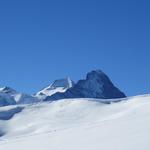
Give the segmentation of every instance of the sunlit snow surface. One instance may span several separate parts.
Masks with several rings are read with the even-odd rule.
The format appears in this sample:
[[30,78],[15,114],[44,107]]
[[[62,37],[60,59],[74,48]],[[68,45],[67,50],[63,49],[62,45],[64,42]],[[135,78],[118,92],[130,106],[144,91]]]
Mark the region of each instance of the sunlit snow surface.
[[[21,105],[1,107],[0,110],[0,150],[30,150],[34,149],[39,150],[150,150],[150,141],[149,143],[150,135],[150,98],[149,94],[144,96],[140,96],[124,99],[116,100],[118,101],[123,100],[120,102],[111,102],[111,104],[105,104],[103,100],[89,99],[70,99],[55,101],[51,103],[49,102],[45,102],[32,105]],[[11,112],[12,116],[6,116],[10,114]]]

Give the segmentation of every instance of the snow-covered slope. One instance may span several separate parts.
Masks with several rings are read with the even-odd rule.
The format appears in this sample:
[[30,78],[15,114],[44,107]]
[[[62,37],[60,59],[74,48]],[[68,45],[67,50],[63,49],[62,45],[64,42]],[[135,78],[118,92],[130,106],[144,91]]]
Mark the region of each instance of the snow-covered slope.
[[52,95],[58,92],[62,93],[66,91],[68,89],[74,86],[74,82],[68,77],[68,78],[56,80],[51,84],[47,87],[38,92],[36,95],[37,98],[42,100],[47,98],[47,97]]
[[[111,102],[111,104],[104,104],[104,100],[98,99],[67,99],[56,101],[51,103],[47,102],[40,103],[33,105],[21,105],[1,107],[0,110],[0,129],[2,137],[0,143],[0,150],[24,150],[28,149],[45,150],[100,150],[100,149],[105,150],[150,150],[150,144],[149,140],[150,136],[150,98],[149,94],[144,96],[140,96],[129,98],[110,100],[106,100]],[[12,114],[12,116],[5,116],[9,110]],[[114,102],[112,101],[121,101],[119,102]]]

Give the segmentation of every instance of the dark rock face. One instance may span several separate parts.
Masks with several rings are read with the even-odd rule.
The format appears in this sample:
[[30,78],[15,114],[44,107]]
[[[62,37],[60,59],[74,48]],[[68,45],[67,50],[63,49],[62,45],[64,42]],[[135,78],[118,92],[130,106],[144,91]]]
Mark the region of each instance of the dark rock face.
[[122,98],[126,97],[126,95],[113,85],[113,84],[106,74],[104,73],[100,70],[96,70],[88,73],[86,79],[84,80],[80,80],[71,88],[66,91],[67,92],[61,93],[56,93],[53,95],[46,98],[45,101],[55,100],[67,98],[98,98],[107,99]]

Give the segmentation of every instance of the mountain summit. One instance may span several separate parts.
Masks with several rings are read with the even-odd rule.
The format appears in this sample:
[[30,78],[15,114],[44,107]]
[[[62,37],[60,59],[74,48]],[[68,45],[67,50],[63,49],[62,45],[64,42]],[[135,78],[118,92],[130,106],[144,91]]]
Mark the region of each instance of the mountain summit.
[[17,93],[16,90],[13,89],[13,88],[5,86],[6,87],[1,87],[0,90],[0,92],[4,93],[11,94]]
[[126,97],[124,93],[119,90],[119,89],[115,87],[109,78],[105,73],[100,70],[96,70],[89,72],[84,80],[80,80],[71,88],[70,88],[63,93],[58,92],[52,95],[47,97],[44,101],[55,100],[67,98],[99,98],[106,99],[121,98]]
[[51,84],[47,87],[43,89],[36,94],[36,97],[42,100],[42,99],[46,99],[48,95],[49,96],[50,96],[58,92],[62,93],[66,91],[68,89],[74,86],[74,82],[68,77],[69,78],[60,79],[56,80]]

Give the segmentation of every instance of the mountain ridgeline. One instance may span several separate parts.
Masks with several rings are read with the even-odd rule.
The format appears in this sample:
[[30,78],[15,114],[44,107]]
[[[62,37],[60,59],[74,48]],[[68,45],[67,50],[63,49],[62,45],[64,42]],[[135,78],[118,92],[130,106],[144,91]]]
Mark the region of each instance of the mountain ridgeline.
[[94,70],[96,71],[92,71],[87,74],[86,79],[82,80],[80,80],[70,88],[68,89],[64,92],[58,92],[50,96],[48,96],[43,100],[45,101],[56,100],[70,98],[94,98],[107,99],[122,98],[126,97],[126,95],[113,85],[113,84],[106,74],[104,73],[100,70]]
[[45,88],[33,95],[24,94],[17,91],[9,87],[6,87],[0,88],[0,106],[14,105],[17,104],[24,104],[35,103],[41,101],[53,101],[61,99],[78,98],[91,98],[106,99],[110,99],[123,98],[127,96],[116,87],[113,84],[109,78],[105,73],[100,70],[95,70],[90,72],[86,75],[86,79],[80,80],[76,83],[75,83],[69,78],[62,79],[56,80],[51,84],[47,87]]

